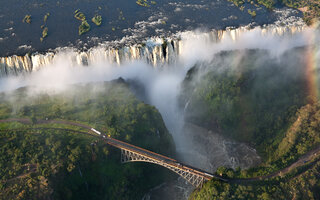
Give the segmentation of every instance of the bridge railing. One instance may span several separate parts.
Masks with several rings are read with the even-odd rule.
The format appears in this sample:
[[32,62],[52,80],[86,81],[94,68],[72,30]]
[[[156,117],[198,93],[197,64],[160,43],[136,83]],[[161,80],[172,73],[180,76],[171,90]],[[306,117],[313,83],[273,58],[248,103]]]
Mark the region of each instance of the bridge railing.
[[106,138],[107,143],[111,145],[120,149],[125,149],[142,155],[146,157],[151,159],[155,159],[161,162],[165,162],[167,164],[172,166],[189,172],[196,175],[201,176],[207,180],[211,180],[210,179],[215,176],[205,172],[197,170],[199,169],[194,169],[173,159],[151,151],[135,146],[113,138]]

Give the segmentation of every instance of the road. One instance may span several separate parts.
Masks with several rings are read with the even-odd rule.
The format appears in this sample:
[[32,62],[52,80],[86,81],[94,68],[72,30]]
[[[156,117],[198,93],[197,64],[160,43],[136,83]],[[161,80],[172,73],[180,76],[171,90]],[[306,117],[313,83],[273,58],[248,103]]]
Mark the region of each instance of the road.
[[[290,172],[294,169],[296,168],[304,165],[315,158],[320,155],[320,146],[319,146],[314,149],[308,152],[302,156],[296,161],[287,167],[280,170],[267,175],[250,178],[236,179],[231,179],[228,181],[236,183],[245,182],[249,182],[263,180],[273,178],[280,176],[281,177]],[[311,164],[310,167],[312,166]]]
[[[136,153],[144,156],[167,164],[167,165],[187,171],[190,173],[203,177],[205,180],[209,180],[214,177],[224,181],[226,180],[221,177],[204,171],[179,162],[173,159],[139,147],[130,144],[110,137],[104,134],[98,135],[90,126],[82,124],[81,123],[62,120],[37,120],[36,124],[64,124],[77,126],[86,129],[90,132],[96,134],[94,135],[106,141],[106,143],[117,148],[129,150]],[[8,119],[0,120],[0,123],[11,122],[19,122],[25,124],[32,124],[31,120],[26,118],[12,118]],[[68,129],[55,128],[51,129],[64,130]],[[31,128],[34,129],[45,129],[47,128],[42,128]]]
[[[90,130],[91,128],[90,126],[76,122],[63,120],[37,120],[36,124],[61,124],[72,125],[76,126]],[[19,122],[25,124],[32,124],[31,120],[27,118],[9,118],[11,119],[6,119],[0,120],[0,123],[11,122]]]
[[[83,134],[95,133],[95,136],[104,139],[108,144],[117,148],[129,150],[145,156],[150,158],[155,159],[185,170],[189,170],[197,174],[203,176],[207,181],[214,177],[227,182],[239,183],[256,181],[282,176],[288,173],[294,169],[303,165],[316,157],[320,155],[320,146],[319,146],[300,157],[299,159],[287,167],[276,172],[272,173],[268,175],[255,177],[251,178],[235,179],[226,179],[220,176],[208,173],[190,166],[181,163],[173,159],[150,151],[130,144],[110,137],[104,134],[99,135],[92,131],[90,126],[76,122],[67,121],[63,120],[38,120],[36,124],[63,124],[77,126],[88,130],[88,132],[76,131],[71,129],[57,128],[29,128],[32,129],[52,129],[63,130],[82,133]],[[32,124],[31,120],[26,118],[12,118],[0,120],[0,123],[11,122],[19,122],[25,124]]]

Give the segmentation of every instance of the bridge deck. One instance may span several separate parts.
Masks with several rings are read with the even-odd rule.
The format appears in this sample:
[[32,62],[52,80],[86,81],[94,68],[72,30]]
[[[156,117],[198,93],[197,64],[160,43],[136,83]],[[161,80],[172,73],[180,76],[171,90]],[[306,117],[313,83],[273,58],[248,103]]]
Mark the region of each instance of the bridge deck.
[[133,145],[110,137],[105,137],[104,139],[108,144],[117,148],[122,149],[128,150],[155,160],[166,163],[166,164],[189,172],[190,173],[195,174],[199,176],[202,176],[204,179],[209,180],[213,178],[214,177],[224,181],[227,181],[221,177],[215,175],[193,167],[183,164],[173,159],[150,151]]

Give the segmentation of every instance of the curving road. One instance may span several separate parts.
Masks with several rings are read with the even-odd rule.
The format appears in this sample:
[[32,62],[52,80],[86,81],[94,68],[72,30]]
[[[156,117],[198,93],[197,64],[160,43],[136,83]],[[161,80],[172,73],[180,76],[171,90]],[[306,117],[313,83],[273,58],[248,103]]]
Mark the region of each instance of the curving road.
[[[76,122],[69,121],[63,120],[37,120],[36,124],[64,124],[77,126],[82,128],[89,129],[90,131],[91,127],[90,126]],[[26,118],[10,118],[8,119],[4,119],[0,120],[0,123],[13,122],[19,122],[25,124],[32,124],[32,121],[30,119]]]
[[[272,173],[268,175],[255,177],[251,178],[235,179],[226,179],[218,175],[210,174],[199,169],[194,168],[181,163],[171,158],[158,154],[136,146],[115,139],[107,136],[103,134],[99,136],[92,129],[90,126],[76,122],[61,120],[38,120],[35,124],[63,124],[77,126],[88,130],[90,132],[85,132],[62,128],[28,128],[31,129],[48,129],[63,130],[81,133],[84,134],[95,133],[95,136],[104,139],[108,144],[121,149],[127,149],[146,156],[174,165],[181,168],[191,170],[198,174],[202,176],[207,180],[208,180],[214,177],[215,178],[232,183],[242,183],[256,181],[282,176],[288,173],[292,170],[296,168],[304,165],[305,163],[310,161],[320,155],[320,145],[302,156],[296,161],[287,167],[276,172]],[[13,122],[19,122],[25,124],[32,124],[31,120],[26,118],[12,118],[0,120],[0,123]]]
[[[81,124],[81,123],[62,120],[37,120],[36,124],[64,124],[76,126],[89,130],[86,134],[90,132],[95,134],[95,136],[100,138],[104,140],[108,144],[117,148],[122,149],[128,150],[135,153],[166,164],[172,167],[180,169],[187,172],[203,178],[205,180],[209,180],[214,177],[223,181],[227,180],[221,177],[187,165],[179,162],[173,159],[142,148],[133,145],[110,137],[106,135],[99,132],[87,125]],[[0,123],[9,122],[19,122],[25,124],[32,124],[31,120],[26,118],[12,118],[8,119],[0,120]],[[43,128],[40,127],[36,128],[29,128],[32,129],[47,129],[66,130],[68,129],[54,128]],[[75,131],[78,132],[85,133],[80,131]]]
[[[294,169],[301,166],[305,165],[308,162],[314,159],[320,155],[320,146],[319,146],[314,149],[308,152],[302,156],[296,161],[287,167],[280,170],[267,175],[250,178],[230,179],[229,178],[229,182],[240,183],[245,182],[249,182],[263,180],[273,178],[280,176],[281,177],[288,173]],[[306,170],[312,167],[314,163],[320,160],[320,159],[318,159],[311,163],[310,165]]]

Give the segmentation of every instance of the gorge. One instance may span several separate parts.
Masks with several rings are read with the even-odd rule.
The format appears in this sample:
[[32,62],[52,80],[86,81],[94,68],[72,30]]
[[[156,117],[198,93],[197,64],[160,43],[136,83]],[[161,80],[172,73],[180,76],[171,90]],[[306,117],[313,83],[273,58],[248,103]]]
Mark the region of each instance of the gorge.
[[[101,43],[84,51],[71,47],[61,47],[42,53],[35,52],[22,55],[11,55],[0,58],[0,91],[5,103],[0,108],[4,110],[7,103],[13,106],[1,118],[14,117],[20,113],[24,106],[40,106],[39,102],[48,96],[47,104],[55,104],[53,96],[57,98],[63,107],[73,107],[86,110],[91,116],[105,108],[104,115],[115,112],[107,109],[110,103],[114,108],[130,114],[139,113],[130,123],[138,119],[144,122],[153,119],[142,132],[144,137],[149,139],[146,132],[152,132],[152,143],[155,149],[171,154],[185,163],[213,173],[217,172],[230,178],[256,177],[279,169],[286,164],[290,164],[299,156],[319,144],[318,113],[316,103],[319,98],[319,31],[317,26],[311,27],[306,25],[300,20],[288,20],[277,23],[259,26],[253,24],[237,27],[231,27],[221,30],[198,30],[182,31],[167,37],[150,37],[136,44],[113,45],[109,42]],[[157,180],[158,188],[139,188],[139,194],[134,197],[148,199],[187,199],[194,189],[170,174],[168,179]],[[290,135],[296,135],[296,129],[290,128],[301,114],[304,123],[308,123],[306,115],[313,117],[315,134],[307,137],[309,142],[300,142],[299,137],[290,140]],[[210,188],[216,188],[212,195],[224,195],[222,187],[228,187],[212,180],[200,191],[195,191],[190,197],[194,199],[210,199]],[[89,84],[100,84],[114,80],[127,89],[113,90],[108,86],[96,87]],[[139,141],[138,137],[121,135],[125,132],[115,131],[114,137],[134,138]],[[70,114],[68,120],[78,120],[71,113],[81,112],[72,109],[64,114]],[[303,146],[293,154],[288,153],[286,147],[294,148],[299,145]],[[45,114],[38,114],[30,112],[28,117],[46,118]],[[117,130],[114,118],[110,117],[108,126]],[[252,199],[261,197],[266,191],[256,194],[249,189],[248,193],[253,194]],[[134,110],[122,108],[123,101],[125,105],[139,105]],[[94,124],[103,129],[103,119],[98,123],[88,120],[90,124]],[[140,177],[143,173],[134,167],[134,174]],[[145,109],[150,113],[146,117],[139,109]],[[162,136],[158,136],[153,126],[157,126]],[[121,197],[128,200],[133,193]],[[108,99],[108,104],[101,103],[103,98]],[[155,172],[158,168],[152,168],[147,174]],[[141,145],[149,146],[147,139]],[[131,130],[129,125],[121,131]],[[13,92],[23,90],[23,95]],[[17,106],[12,102],[18,97]],[[93,104],[97,107],[81,107]],[[119,115],[118,120],[126,126]],[[171,135],[174,146],[169,142]],[[135,126],[135,131],[142,131]],[[127,174],[125,166],[122,171]],[[161,146],[162,142],[169,146]],[[175,155],[172,149],[175,145]],[[98,145],[101,152],[103,147]],[[77,93],[78,87],[81,94]],[[257,170],[266,169],[262,172]]]

